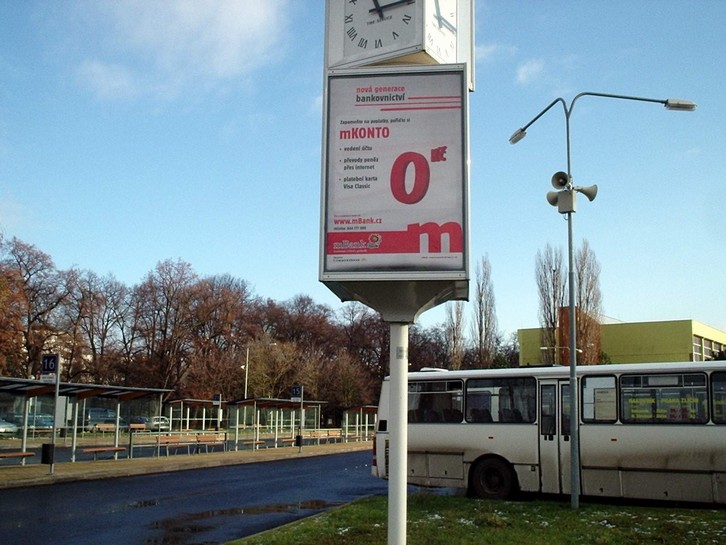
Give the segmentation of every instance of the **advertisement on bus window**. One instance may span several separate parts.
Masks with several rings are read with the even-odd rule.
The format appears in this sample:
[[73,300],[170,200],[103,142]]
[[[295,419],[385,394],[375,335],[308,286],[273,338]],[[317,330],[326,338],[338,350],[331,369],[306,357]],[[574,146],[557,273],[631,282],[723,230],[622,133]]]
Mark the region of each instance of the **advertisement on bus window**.
[[430,278],[458,279],[466,277],[467,211],[468,199],[467,150],[467,96],[463,64],[444,67],[368,71],[352,70],[329,74],[326,147],[323,195],[322,280],[365,279],[368,272],[389,279]]

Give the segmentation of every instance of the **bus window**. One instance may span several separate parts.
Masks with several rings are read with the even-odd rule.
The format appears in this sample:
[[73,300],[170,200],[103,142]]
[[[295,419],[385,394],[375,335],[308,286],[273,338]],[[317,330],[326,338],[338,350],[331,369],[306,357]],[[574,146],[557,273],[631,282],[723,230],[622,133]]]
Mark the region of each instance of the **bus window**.
[[409,382],[408,389],[408,423],[431,423],[440,422],[461,423],[463,419],[462,407],[463,403],[462,392],[463,386],[462,381],[423,381],[419,382]]
[[703,373],[681,374],[627,375],[621,377],[621,419],[623,423],[657,423],[684,424],[705,423],[708,419],[706,377]]
[[569,384],[563,384],[561,387],[561,434],[564,436],[569,436],[570,434],[571,408],[570,397],[570,388]]
[[726,424],[726,372],[715,372],[711,375],[712,389],[713,422],[717,424]]
[[540,434],[552,438],[556,433],[556,387],[553,385],[543,385],[541,388],[541,409],[540,430]]
[[467,382],[466,391],[466,416],[468,422],[477,423],[496,422],[517,423],[533,423],[536,418],[536,380],[531,377],[519,378],[472,379]]
[[583,378],[582,383],[582,420],[585,422],[597,422],[612,423],[616,421],[617,417],[617,401],[616,380],[614,376],[588,376]]

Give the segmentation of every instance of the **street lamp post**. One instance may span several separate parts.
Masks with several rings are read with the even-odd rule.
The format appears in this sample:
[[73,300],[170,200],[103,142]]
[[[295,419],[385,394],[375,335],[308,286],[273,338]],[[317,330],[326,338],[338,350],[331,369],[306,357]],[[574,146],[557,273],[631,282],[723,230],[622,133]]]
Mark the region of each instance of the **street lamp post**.
[[559,172],[552,177],[552,185],[562,190],[548,193],[547,199],[550,204],[558,207],[558,212],[567,214],[568,232],[568,275],[569,309],[569,366],[570,420],[571,506],[573,510],[579,508],[580,480],[578,396],[576,372],[577,360],[575,281],[573,241],[573,214],[576,210],[576,192],[584,193],[591,202],[597,193],[597,186],[583,187],[574,187],[571,172],[570,116],[576,102],[580,97],[588,96],[663,104],[666,109],[678,111],[694,111],[697,105],[689,100],[675,99],[659,99],[591,92],[584,92],[575,96],[568,106],[564,99],[560,97],[554,100],[528,123],[513,133],[508,142],[514,145],[526,136],[526,130],[555,105],[560,103],[564,109],[566,128],[566,162],[567,169],[565,173]]
[[248,381],[249,359],[250,349],[249,344],[246,348],[246,359],[244,369],[245,367],[245,371],[244,394],[244,398],[247,399],[248,393]]
[[[245,403],[248,396],[248,386],[249,364],[249,360],[250,348],[247,344],[246,350],[245,371],[244,394]],[[246,431],[246,402],[243,408],[243,426]]]

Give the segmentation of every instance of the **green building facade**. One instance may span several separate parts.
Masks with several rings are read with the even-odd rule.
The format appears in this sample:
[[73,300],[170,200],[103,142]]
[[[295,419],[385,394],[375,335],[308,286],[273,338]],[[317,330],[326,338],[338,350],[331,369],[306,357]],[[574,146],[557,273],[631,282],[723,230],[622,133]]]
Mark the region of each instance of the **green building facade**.
[[[714,328],[693,320],[666,321],[602,324],[600,334],[601,349],[611,363],[681,362],[690,361],[703,361],[711,359],[721,352],[726,350],[726,332]],[[542,347],[542,330],[538,328],[517,330],[520,346],[520,366],[535,365],[543,365],[544,360],[543,352],[553,349]],[[554,347],[555,352],[562,351],[563,357],[556,358],[556,363],[567,364],[566,347]],[[598,362],[578,362],[578,364],[590,364]]]

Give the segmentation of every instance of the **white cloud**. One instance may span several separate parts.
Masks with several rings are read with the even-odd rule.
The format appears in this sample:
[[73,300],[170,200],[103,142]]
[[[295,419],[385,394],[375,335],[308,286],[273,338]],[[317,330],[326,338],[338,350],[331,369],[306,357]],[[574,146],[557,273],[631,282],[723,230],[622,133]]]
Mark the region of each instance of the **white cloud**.
[[543,60],[539,59],[533,59],[524,62],[519,65],[516,78],[517,82],[522,85],[527,85],[541,79],[545,71],[545,64]]
[[99,97],[105,99],[115,99],[132,98],[138,94],[138,87],[131,72],[123,66],[106,63],[94,60],[87,60],[80,65],[78,72],[80,79],[88,84]]
[[486,44],[484,45],[477,45],[475,49],[476,61],[479,62],[491,62],[503,57],[508,58],[517,53],[517,48],[513,46],[509,46],[498,44]]
[[132,96],[137,93],[156,94],[160,93],[173,94],[188,85],[204,88],[212,87],[236,78],[244,78],[279,55],[288,24],[289,0],[179,0],[173,1],[122,0],[109,3],[83,2],[84,19],[91,21],[103,35],[100,50],[84,61],[79,72],[100,97]]

